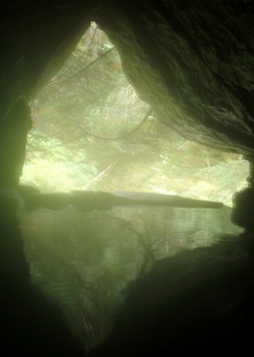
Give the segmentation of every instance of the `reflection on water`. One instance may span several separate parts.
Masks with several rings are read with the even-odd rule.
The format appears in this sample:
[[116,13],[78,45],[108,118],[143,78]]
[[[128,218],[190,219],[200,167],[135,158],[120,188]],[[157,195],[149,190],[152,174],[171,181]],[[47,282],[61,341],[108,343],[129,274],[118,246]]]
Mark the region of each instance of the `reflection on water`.
[[59,211],[40,209],[27,214],[23,219],[21,224],[25,246],[26,257],[30,264],[31,274],[33,282],[40,286],[47,296],[62,307],[74,333],[87,350],[102,343],[112,328],[114,315],[124,302],[123,290],[129,282],[143,274],[147,273],[156,260],[171,256],[184,249],[192,249],[206,245],[210,245],[218,239],[221,233],[240,233],[240,229],[230,223],[230,210],[227,206],[220,209],[156,207],[116,207],[106,211],[81,212],[71,206]]

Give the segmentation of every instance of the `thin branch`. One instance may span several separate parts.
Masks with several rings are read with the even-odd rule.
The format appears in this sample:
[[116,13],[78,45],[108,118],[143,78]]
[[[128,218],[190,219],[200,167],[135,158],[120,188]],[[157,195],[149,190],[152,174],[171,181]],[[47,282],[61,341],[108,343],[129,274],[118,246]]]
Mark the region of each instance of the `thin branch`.
[[93,42],[98,29],[98,27],[95,27],[93,33],[92,37],[89,44],[88,51],[87,49],[83,50],[83,51],[79,57],[75,64],[77,67],[77,65],[81,60],[84,55],[86,55],[86,57],[84,61],[84,62],[86,65],[88,56],[91,52]]
[[112,48],[103,53],[102,55],[98,57],[94,60],[84,67],[82,68],[78,71],[66,78],[61,80],[57,80],[53,82],[50,83],[49,86],[56,83],[61,83],[67,81],[72,78],[87,70],[87,69],[93,65],[102,58],[107,55],[116,48],[114,47],[112,47]]
[[[82,127],[81,127],[79,123],[74,119],[78,125],[80,129],[82,129],[86,134],[103,140],[107,140],[112,141],[119,140],[131,135],[139,129],[145,122],[151,114],[153,109],[149,109],[145,116],[140,123],[129,132],[123,135],[116,137],[111,138],[98,136],[95,134],[90,133],[86,131],[87,130]],[[72,138],[52,147],[44,148],[39,148],[35,146],[31,143],[29,145],[34,147],[33,151],[45,151],[54,149],[58,147],[61,147],[68,143],[84,137],[83,133],[73,138]],[[131,148],[135,147],[137,144],[136,142]],[[126,150],[129,151],[130,149]],[[126,151],[123,152],[126,153]]]
[[81,130],[83,130],[87,135],[92,136],[99,139],[112,141],[119,140],[123,139],[131,135],[140,129],[142,126],[147,120],[152,113],[152,109],[150,108],[143,118],[140,123],[131,130],[125,134],[114,137],[106,137],[91,133],[81,126],[77,120],[75,119],[74,119],[76,123],[77,123]]
[[121,158],[122,160],[122,156],[120,157],[112,163],[92,180],[92,181],[82,188],[82,190],[86,190],[93,184],[97,181],[104,176],[109,173],[109,172],[113,167],[114,166],[120,161]]
[[57,148],[57,147],[61,147],[68,143],[84,137],[84,135],[82,134],[80,135],[79,135],[75,137],[65,141],[60,144],[57,145],[52,147],[44,148],[39,148],[35,146],[31,143],[28,144],[34,148],[32,151],[45,151]]

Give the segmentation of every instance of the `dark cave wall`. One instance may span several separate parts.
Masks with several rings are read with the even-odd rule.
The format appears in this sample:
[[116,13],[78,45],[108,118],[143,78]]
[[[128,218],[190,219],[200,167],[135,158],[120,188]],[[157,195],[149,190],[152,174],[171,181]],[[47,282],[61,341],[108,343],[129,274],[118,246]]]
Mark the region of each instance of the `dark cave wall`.
[[[26,8],[27,1],[15,1],[17,2],[3,3],[1,1],[0,9],[2,14],[6,15],[1,17],[0,26],[0,47],[1,45],[0,60],[1,67],[0,76],[0,89],[1,91],[0,108],[1,118],[0,116],[1,132],[2,133],[2,127],[8,115],[10,108],[22,91],[22,81],[24,77],[24,48]],[[16,17],[18,12],[18,18]]]
[[0,340],[2,350],[6,350],[10,355],[17,356],[39,356],[43,357],[48,356],[84,356],[82,349],[78,347],[65,323],[62,311],[54,305],[47,302],[43,293],[36,287],[30,283],[30,271],[29,266],[24,257],[23,244],[23,240],[21,236],[20,224],[16,216],[17,209],[20,210],[22,205],[22,200],[17,190],[0,188],[0,285],[1,289],[0,304],[0,313],[2,326]]
[[142,98],[150,103],[159,119],[191,140],[218,147],[226,150],[252,154],[253,150],[254,86],[254,73],[253,64],[254,43],[253,39],[254,29],[254,4],[247,1],[172,1],[140,2],[134,2],[132,7],[116,1],[108,2],[97,14],[96,18],[101,27],[109,36],[120,52],[123,63],[123,67],[130,81],[138,90]]
[[43,2],[37,1],[28,8],[27,25],[27,30],[25,44],[25,52],[24,85],[25,91],[29,99],[34,98],[36,94],[58,71],[72,52],[83,34],[90,25],[92,9],[94,5],[92,1],[76,1],[72,2],[66,1],[59,1]]
[[0,76],[0,89],[1,93],[0,104],[0,167],[1,171],[0,184],[16,185],[22,172],[22,168],[25,157],[26,136],[32,125],[28,103],[60,68],[75,46],[90,23],[92,6],[90,2],[46,1],[35,1],[31,3],[27,1],[13,1],[1,2],[0,9],[5,16],[1,19],[0,28],[0,44],[1,48],[0,63],[2,70]]
[[18,185],[19,177],[22,173],[22,170],[25,158],[26,141],[27,133],[32,127],[31,123],[30,110],[25,95],[18,97],[9,110],[8,115],[2,126],[0,136],[0,153],[1,151],[0,162],[1,173],[0,180],[0,185]]

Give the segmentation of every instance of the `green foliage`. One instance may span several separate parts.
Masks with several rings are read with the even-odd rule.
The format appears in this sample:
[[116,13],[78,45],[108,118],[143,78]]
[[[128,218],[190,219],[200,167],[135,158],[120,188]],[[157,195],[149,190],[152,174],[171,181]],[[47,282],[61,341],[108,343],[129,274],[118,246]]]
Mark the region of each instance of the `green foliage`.
[[[172,192],[189,197],[203,199],[220,200],[230,205],[232,193],[244,185],[248,170],[247,164],[236,155],[228,154],[190,142],[156,121],[153,114],[139,128],[130,135],[126,135],[142,121],[149,109],[149,105],[139,99],[134,89],[128,82],[121,68],[121,58],[104,33],[93,23],[65,65],[31,104],[34,123],[34,129],[29,136],[27,152],[27,159],[22,180],[33,181],[44,191],[68,191],[72,189],[83,189],[113,191],[120,190],[132,190],[149,191],[165,193]],[[108,138],[120,137],[124,137],[120,140],[104,140]]]
[[67,191],[79,188],[89,183],[93,176],[97,173],[97,169],[92,164],[87,161],[85,152],[71,150],[64,147],[59,139],[53,138],[48,138],[38,131],[34,130],[28,137],[28,142],[27,159],[25,165],[21,182],[31,181],[38,185],[43,192]]

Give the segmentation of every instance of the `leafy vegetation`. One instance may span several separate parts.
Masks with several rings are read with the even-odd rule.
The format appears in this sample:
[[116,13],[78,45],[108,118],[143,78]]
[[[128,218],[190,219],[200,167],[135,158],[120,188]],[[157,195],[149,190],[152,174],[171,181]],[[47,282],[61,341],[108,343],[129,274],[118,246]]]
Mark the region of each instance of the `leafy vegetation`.
[[201,199],[218,200],[230,205],[232,194],[244,186],[248,170],[247,164],[239,155],[225,153],[193,143],[181,137],[157,121],[148,104],[139,99],[134,89],[128,82],[122,70],[120,57],[104,33],[93,23],[65,65],[50,82],[31,105],[34,127],[28,138],[27,157],[22,178],[23,182],[33,182],[45,192],[74,190],[79,189],[114,191],[119,190],[134,190],[167,193],[174,192],[184,196]]

